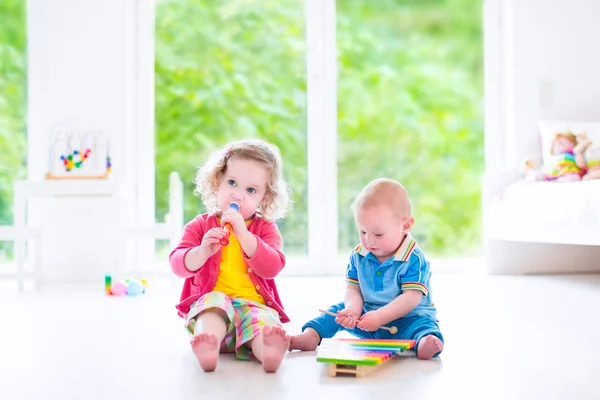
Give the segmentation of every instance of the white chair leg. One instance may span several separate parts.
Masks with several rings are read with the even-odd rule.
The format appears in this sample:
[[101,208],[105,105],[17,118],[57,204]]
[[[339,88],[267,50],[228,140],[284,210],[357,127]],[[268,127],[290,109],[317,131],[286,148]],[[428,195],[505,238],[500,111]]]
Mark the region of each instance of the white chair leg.
[[42,260],[42,245],[41,234],[38,232],[34,238],[34,279],[34,283],[36,290],[40,288],[43,282],[44,278]]
[[16,187],[13,195],[14,203],[14,207],[13,211],[14,215],[15,238],[14,243],[14,252],[15,262],[17,266],[18,292],[24,292],[25,280],[24,272],[25,252],[25,205],[19,190]]

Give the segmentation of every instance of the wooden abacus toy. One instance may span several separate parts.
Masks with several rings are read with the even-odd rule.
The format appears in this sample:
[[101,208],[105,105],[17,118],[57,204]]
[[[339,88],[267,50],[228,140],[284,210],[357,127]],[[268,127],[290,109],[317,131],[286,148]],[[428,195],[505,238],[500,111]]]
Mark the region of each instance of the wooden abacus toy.
[[329,375],[333,377],[338,376],[345,376],[364,377],[371,373],[379,367],[397,356],[398,354],[408,350],[414,349],[416,342],[412,340],[376,339],[323,339],[317,355],[317,361],[323,363],[329,364]]

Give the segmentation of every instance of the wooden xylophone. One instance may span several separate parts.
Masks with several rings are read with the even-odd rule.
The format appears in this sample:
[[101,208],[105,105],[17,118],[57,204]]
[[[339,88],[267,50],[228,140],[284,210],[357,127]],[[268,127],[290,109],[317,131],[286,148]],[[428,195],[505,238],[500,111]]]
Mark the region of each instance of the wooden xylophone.
[[374,339],[323,339],[318,351],[317,358],[318,362],[330,364],[329,371],[329,376],[348,376],[363,377],[369,374],[382,365],[404,351],[414,349],[416,342],[412,340]]

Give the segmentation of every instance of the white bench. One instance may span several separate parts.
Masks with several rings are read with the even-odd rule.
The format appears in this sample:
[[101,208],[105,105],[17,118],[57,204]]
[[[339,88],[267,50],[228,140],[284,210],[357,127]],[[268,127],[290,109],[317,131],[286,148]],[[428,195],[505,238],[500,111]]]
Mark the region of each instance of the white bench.
[[[25,282],[25,243],[35,242],[33,259],[34,269],[33,276],[35,287],[39,287],[43,277],[41,254],[41,244],[43,239],[39,228],[28,226],[25,220],[25,210],[27,199],[34,196],[65,195],[78,195],[82,185],[71,185],[67,182],[53,182],[49,184],[43,182],[15,182],[15,226],[0,226],[0,241],[12,241],[15,245],[15,261],[17,268],[17,278],[19,291],[23,293]],[[169,211],[164,222],[146,226],[122,226],[115,238],[117,250],[117,264],[114,271],[117,275],[124,272],[124,267],[126,255],[126,243],[128,239],[143,238],[148,238],[169,240],[170,246],[175,247],[180,238],[181,231],[183,226],[183,185],[179,176],[176,172],[171,172],[169,179]],[[87,194],[113,196],[117,205],[121,200],[118,193],[118,187],[109,182],[90,182],[89,187],[82,189]]]

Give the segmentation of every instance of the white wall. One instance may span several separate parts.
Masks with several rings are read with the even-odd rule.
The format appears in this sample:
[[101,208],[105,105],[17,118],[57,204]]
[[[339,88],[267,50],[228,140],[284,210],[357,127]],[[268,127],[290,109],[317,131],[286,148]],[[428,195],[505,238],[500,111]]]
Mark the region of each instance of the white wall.
[[[126,10],[128,1],[116,0],[92,1],[64,0],[47,1],[43,0],[30,0],[28,10],[28,137],[29,151],[28,170],[30,179],[41,179],[48,170],[48,145],[49,133],[56,124],[63,122],[79,130],[101,129],[110,135],[113,141],[126,138],[130,108],[130,85],[127,80],[128,44],[131,36]],[[111,150],[114,154],[115,176],[122,175],[123,147],[114,143]]]
[[[64,123],[79,131],[102,130],[110,137],[113,168],[112,179],[127,182],[139,196],[139,187],[131,182],[139,181],[139,151],[139,127],[139,53],[135,35],[139,33],[138,0],[28,0],[28,180],[43,180],[48,168],[48,156],[49,134],[57,124]],[[81,280],[97,279],[114,265],[114,249],[112,237],[115,233],[114,209],[107,198],[79,198],[74,199],[54,198],[33,204],[29,211],[32,222],[43,226],[43,256],[45,271],[49,279],[66,278]],[[145,211],[153,220],[154,196],[153,188],[146,190]],[[145,156],[153,157],[153,149],[143,148]],[[150,179],[144,181],[153,184],[153,169],[149,168]],[[145,133],[153,144],[153,131]],[[152,119],[145,127],[152,126]],[[132,213],[132,220],[139,216]],[[153,98],[148,99],[153,106]],[[152,87],[152,80],[147,86]]]
[[517,162],[537,148],[538,142],[537,122],[541,119],[551,119],[589,121],[600,121],[600,0],[505,0],[503,6],[502,24],[504,44],[503,48],[506,106],[504,118],[508,147],[507,162]]

